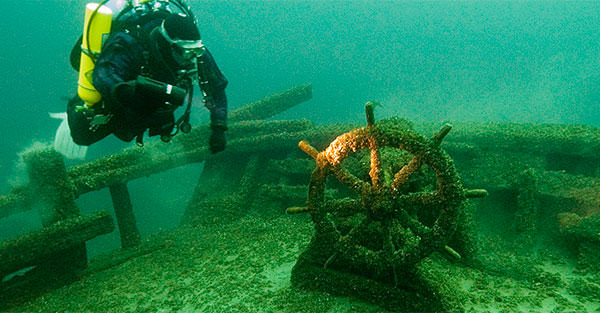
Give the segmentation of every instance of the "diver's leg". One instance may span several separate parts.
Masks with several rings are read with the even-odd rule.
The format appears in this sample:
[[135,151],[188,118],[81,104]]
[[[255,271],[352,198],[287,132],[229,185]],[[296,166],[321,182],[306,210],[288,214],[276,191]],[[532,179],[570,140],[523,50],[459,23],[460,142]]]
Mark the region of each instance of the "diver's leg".
[[83,145],[87,146],[100,140],[107,136],[112,132],[109,124],[101,125],[93,130],[91,128],[91,119],[88,112],[82,111],[77,111],[75,107],[82,105],[83,101],[78,96],[74,96],[68,103],[67,110],[67,115],[71,136],[74,142],[79,145]]

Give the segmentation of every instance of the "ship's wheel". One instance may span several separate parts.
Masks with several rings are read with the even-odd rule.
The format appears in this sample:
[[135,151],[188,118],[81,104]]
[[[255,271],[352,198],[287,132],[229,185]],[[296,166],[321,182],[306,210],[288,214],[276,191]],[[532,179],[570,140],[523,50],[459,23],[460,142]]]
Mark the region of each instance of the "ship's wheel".
[[[289,213],[302,211],[310,213],[316,229],[315,240],[319,241],[322,248],[330,250],[323,266],[328,267],[337,262],[350,263],[358,267],[375,267],[377,272],[383,268],[392,269],[396,280],[396,270],[413,265],[436,250],[445,250],[459,256],[447,243],[454,231],[460,205],[467,197],[479,197],[485,195],[485,190],[464,190],[450,158],[439,146],[452,127],[447,124],[429,140],[406,127],[395,127],[388,125],[376,125],[373,113],[374,102],[365,104],[368,126],[350,131],[337,137],[324,151],[319,152],[305,141],[300,142],[299,147],[316,160],[317,167],[312,173],[309,189],[307,208],[288,208]],[[357,154],[366,152],[369,165],[368,175],[362,176],[347,168],[345,161]],[[327,178],[333,174],[339,183],[350,190],[351,196],[337,199],[326,196],[328,187]],[[427,184],[414,184],[414,177],[428,174]],[[403,164],[392,164],[382,156],[403,155],[400,159],[391,160],[392,163],[402,160]]]

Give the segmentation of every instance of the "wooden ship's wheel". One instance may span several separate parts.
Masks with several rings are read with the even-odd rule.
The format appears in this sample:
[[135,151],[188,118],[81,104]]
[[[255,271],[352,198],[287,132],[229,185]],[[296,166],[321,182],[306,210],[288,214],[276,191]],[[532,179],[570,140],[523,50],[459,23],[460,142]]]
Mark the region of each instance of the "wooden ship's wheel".
[[[352,271],[397,285],[399,271],[410,271],[416,263],[437,250],[446,250],[454,255],[459,256],[447,243],[454,232],[459,209],[463,201],[469,197],[479,197],[485,195],[485,190],[463,190],[451,158],[438,146],[451,129],[451,125],[445,125],[430,140],[405,127],[391,127],[387,125],[376,125],[373,112],[374,103],[370,102],[366,104],[367,126],[339,135],[324,151],[319,152],[305,141],[300,142],[299,147],[316,160],[317,167],[312,173],[309,187],[307,208],[289,208],[287,212],[309,212],[317,230],[310,246],[319,248],[322,266]],[[362,150],[369,150],[370,158],[368,174],[364,177],[347,168],[345,161]],[[337,179],[336,184],[346,186],[351,196],[340,199],[326,196],[330,185],[326,180],[332,173]],[[381,157],[389,155],[403,155],[404,164],[383,165],[391,163]],[[417,176],[429,173],[428,185],[410,183]]]

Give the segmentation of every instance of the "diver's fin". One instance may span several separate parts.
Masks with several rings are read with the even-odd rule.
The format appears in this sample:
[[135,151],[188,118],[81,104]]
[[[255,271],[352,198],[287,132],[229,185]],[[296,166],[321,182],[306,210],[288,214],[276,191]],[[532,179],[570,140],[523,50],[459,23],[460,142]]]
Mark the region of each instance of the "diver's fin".
[[64,111],[63,113],[49,113],[50,117],[63,120],[62,121],[56,132],[54,141],[53,146],[55,150],[61,153],[66,157],[70,159],[84,159],[86,155],[87,151],[87,146],[82,146],[78,145],[72,140],[68,123],[67,119],[67,115]]

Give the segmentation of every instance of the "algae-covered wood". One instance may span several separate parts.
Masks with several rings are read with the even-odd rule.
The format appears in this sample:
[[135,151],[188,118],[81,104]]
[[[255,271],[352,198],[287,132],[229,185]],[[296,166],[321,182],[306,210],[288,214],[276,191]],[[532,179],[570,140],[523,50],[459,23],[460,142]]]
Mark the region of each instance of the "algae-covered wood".
[[64,220],[59,221],[41,230],[32,232],[13,239],[3,241],[0,245],[0,277],[6,275],[14,271],[46,261],[48,257],[52,256],[54,253],[74,247],[100,235],[112,232],[114,229],[114,225],[111,215],[105,212],[98,212],[93,214],[84,216],[79,216]]

